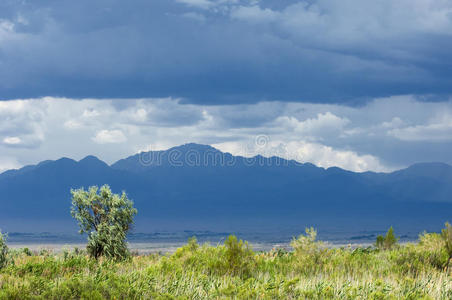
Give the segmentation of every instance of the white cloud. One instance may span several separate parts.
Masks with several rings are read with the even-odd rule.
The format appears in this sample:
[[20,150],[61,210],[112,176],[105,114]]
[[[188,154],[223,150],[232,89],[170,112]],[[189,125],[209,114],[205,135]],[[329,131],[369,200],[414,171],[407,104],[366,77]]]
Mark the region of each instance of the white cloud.
[[370,155],[360,155],[353,151],[336,149],[317,143],[302,141],[292,141],[288,142],[282,141],[271,141],[269,137],[262,136],[261,145],[258,141],[248,142],[229,142],[214,144],[214,147],[224,152],[228,152],[234,155],[238,155],[246,157],[252,157],[257,155],[261,155],[265,157],[277,156],[289,160],[294,160],[301,163],[309,162],[321,167],[328,168],[334,166],[358,172],[371,171],[383,172],[393,170],[384,166],[377,157]]
[[4,20],[0,19],[0,42],[3,42],[14,37],[14,23]]
[[398,128],[404,125],[406,123],[398,117],[394,117],[391,121],[387,121],[382,123],[381,126],[384,128]]
[[143,122],[147,121],[147,116],[148,114],[146,110],[142,108],[138,108],[140,109],[137,109],[135,114],[134,115],[134,119],[139,122]]
[[325,167],[338,166],[355,171],[372,170],[388,170],[422,161],[441,161],[452,163],[452,156],[445,150],[452,146],[452,101],[438,102],[420,102],[410,96],[376,99],[363,107],[298,103],[267,102],[245,105],[231,105],[217,106],[182,104],[178,99],[98,100],[91,99],[75,100],[60,98],[49,98],[0,102],[0,152],[3,156],[14,158],[20,165],[33,164],[46,159],[57,159],[63,156],[79,159],[92,154],[110,163],[144,149],[163,149],[190,142],[218,145],[220,149],[236,154],[248,155],[243,147],[250,143],[254,146],[256,136],[266,135],[269,143],[268,147],[251,148],[252,153],[280,155]]
[[310,162],[318,166],[324,167],[326,168],[335,166],[349,170],[358,172],[371,171],[375,171],[382,172],[391,170],[391,168],[385,167],[378,158],[372,155],[360,155],[353,151],[336,149],[332,147],[316,143],[296,142],[291,142],[287,144],[288,151],[291,155],[292,158],[302,162]]
[[178,2],[185,4],[189,6],[195,7],[203,9],[207,9],[214,5],[214,3],[208,0],[175,0]]
[[335,44],[338,46],[361,41],[368,43],[369,37],[379,38],[398,38],[401,34],[418,33],[430,33],[451,35],[452,20],[450,16],[452,12],[452,5],[450,1],[444,0],[409,0],[393,1],[389,0],[375,2],[347,0],[339,2],[333,2],[325,0],[315,1],[300,1],[290,5],[281,10],[273,10],[256,5],[241,5],[232,10],[230,17],[250,22],[274,22],[282,30],[294,36],[303,37],[313,41]]
[[5,114],[9,113],[10,114],[17,113],[23,111],[27,102],[28,101],[20,100],[16,100],[14,101],[0,101],[0,114]]
[[5,137],[3,140],[3,141],[5,144],[14,145],[20,144],[22,142],[20,138],[18,137]]
[[100,116],[100,114],[97,110],[93,109],[85,109],[83,112],[82,116],[86,118],[91,118]]
[[16,101],[0,101],[0,140],[4,143],[2,145],[17,148],[21,147],[28,148],[36,148],[44,139],[45,125],[43,121],[45,117],[46,102],[42,101],[33,102],[25,100],[18,100]]
[[241,19],[245,20],[249,22],[259,23],[264,22],[270,22],[278,20],[280,14],[270,9],[261,9],[257,4],[252,6],[240,6],[234,9],[231,13],[231,18]]
[[318,113],[315,118],[308,118],[304,121],[300,121],[295,117],[282,116],[276,119],[275,124],[286,127],[287,129],[295,132],[306,138],[313,140],[322,140],[333,134],[340,134],[345,126],[351,122],[346,118],[341,118],[328,111],[325,113]]
[[96,133],[95,137],[92,138],[93,141],[99,144],[120,143],[124,143],[127,139],[126,137],[121,130],[101,130]]
[[[238,3],[240,1],[238,0],[176,0],[176,2],[182,3],[188,6],[189,6],[206,10],[209,9],[213,9],[217,7],[222,7],[226,8],[230,5],[233,4],[233,5]],[[255,0],[251,0],[251,4],[255,2]]]
[[77,129],[82,127],[83,126],[82,123],[79,122],[74,120],[69,120],[64,123],[64,127],[70,129]]
[[197,13],[193,12],[190,12],[182,14],[183,17],[196,21],[200,22],[202,23],[206,21],[206,17],[204,15]]
[[[180,105],[179,100],[170,98],[164,98],[162,99],[152,99],[152,101],[142,99],[135,101],[134,105],[131,105],[123,110],[119,111],[120,118],[125,122],[144,126],[145,125],[167,126],[168,127],[195,124],[203,119],[202,111],[200,106],[192,105]],[[112,112],[112,114],[117,114],[117,112]]]
[[392,129],[387,133],[401,140],[408,141],[452,141],[452,115],[446,115],[440,120],[435,120],[431,123],[422,125],[418,125]]
[[0,173],[12,169],[16,169],[20,167],[22,166],[17,162],[18,161],[14,158],[6,157],[0,157]]

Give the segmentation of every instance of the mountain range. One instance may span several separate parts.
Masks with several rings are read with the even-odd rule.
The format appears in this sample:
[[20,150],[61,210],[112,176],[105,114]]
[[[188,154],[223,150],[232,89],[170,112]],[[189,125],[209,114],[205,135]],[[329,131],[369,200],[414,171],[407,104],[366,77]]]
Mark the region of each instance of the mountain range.
[[98,185],[109,184],[114,192],[126,191],[137,207],[136,230],[143,232],[159,229],[250,229],[301,228],[305,226],[327,227],[342,230],[361,228],[368,229],[388,227],[392,225],[411,230],[438,230],[446,220],[452,221],[452,167],[442,163],[421,163],[390,173],[376,173],[372,172],[356,173],[335,167],[324,169],[309,163],[302,163],[277,157],[259,157],[247,158],[224,153],[210,146],[195,144],[186,144],[163,151],[143,152],[118,161],[110,166],[92,155],[78,161],[67,158],[44,162],[16,170],[10,170],[0,174],[0,228],[11,231],[70,231],[77,227],[70,215],[70,189]]

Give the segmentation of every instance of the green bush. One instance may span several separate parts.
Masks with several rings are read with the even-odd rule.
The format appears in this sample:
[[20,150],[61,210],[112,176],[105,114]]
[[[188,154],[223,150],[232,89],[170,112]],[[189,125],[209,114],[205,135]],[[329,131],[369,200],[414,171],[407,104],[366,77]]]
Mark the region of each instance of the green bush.
[[248,242],[238,241],[237,237],[233,235],[230,235],[225,242],[226,251],[225,252],[226,265],[230,273],[236,275],[249,275],[251,269],[254,262],[253,257],[254,257],[254,253],[250,247],[249,248]]
[[2,269],[7,264],[8,260],[8,248],[6,244],[6,235],[2,234],[1,230],[0,232],[0,269]]
[[29,248],[26,247],[22,249],[22,253],[23,253],[27,256],[32,256],[32,253]]
[[[197,242],[196,238],[190,238],[187,245],[180,248],[171,256],[169,260],[165,260],[164,269],[172,268],[178,272],[182,272],[189,270],[202,273],[208,276],[215,275],[223,275],[228,274],[234,276],[246,277],[250,275],[256,263],[253,252],[247,242],[239,241],[236,236],[231,235],[225,241],[224,246],[212,247],[207,244],[200,246]],[[175,265],[182,265],[184,268],[176,268]]]
[[312,254],[316,252],[320,249],[322,245],[321,242],[317,242],[316,240],[317,236],[317,232],[315,229],[311,227],[312,228],[306,228],[305,231],[305,235],[301,235],[297,238],[292,240],[291,245],[294,250],[296,255],[299,255]]
[[399,238],[395,236],[393,227],[391,226],[384,237],[382,235],[378,235],[376,241],[376,246],[378,249],[385,250],[389,250],[393,248],[397,245]]
[[443,242],[444,248],[448,256],[448,259],[446,263],[446,269],[448,270],[449,265],[450,261],[452,258],[452,227],[449,222],[447,222],[445,223],[445,227],[446,228],[442,229],[441,235]]
[[127,247],[126,236],[133,222],[133,218],[137,211],[133,206],[133,202],[129,200],[124,191],[121,195],[113,194],[108,185],[104,185],[99,189],[95,186],[91,187],[86,192],[83,188],[76,190],[71,190],[72,200],[71,215],[78,221],[81,234],[88,233],[88,241],[87,250],[90,255],[96,259],[102,256],[118,260],[127,259],[130,255]]
[[292,240],[291,245],[294,250],[294,258],[296,259],[297,265],[300,271],[306,274],[317,271],[321,270],[326,262],[330,260],[331,256],[334,252],[329,251],[322,242],[316,240],[317,236],[317,232],[313,227],[305,229],[305,235],[300,235],[299,237]]

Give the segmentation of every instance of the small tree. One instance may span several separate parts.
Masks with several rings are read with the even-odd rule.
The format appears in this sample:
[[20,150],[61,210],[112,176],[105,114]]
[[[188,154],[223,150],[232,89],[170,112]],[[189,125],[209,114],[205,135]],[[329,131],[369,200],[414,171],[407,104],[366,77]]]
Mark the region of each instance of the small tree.
[[376,239],[376,247],[379,249],[383,249],[384,247],[384,236],[380,235],[378,235]]
[[300,263],[308,265],[318,262],[322,254],[325,249],[324,245],[321,241],[317,241],[317,231],[312,227],[308,228],[305,228],[305,234],[299,235],[298,238],[293,238],[290,244],[293,249],[294,249],[295,255]]
[[378,235],[376,241],[376,247],[380,249],[388,250],[393,248],[396,245],[399,238],[395,236],[393,227],[391,226],[384,237],[382,235]]
[[87,190],[82,189],[71,190],[72,200],[71,214],[78,222],[81,234],[88,233],[88,241],[87,250],[90,255],[96,259],[102,256],[119,260],[127,258],[129,255],[126,242],[126,236],[133,223],[133,217],[137,214],[137,210],[133,206],[133,202],[127,198],[125,191],[121,195],[113,194],[109,186],[104,184],[100,189],[96,186],[92,186]]
[[251,269],[251,265],[253,261],[254,253],[246,241],[238,240],[235,235],[230,235],[226,240],[224,244],[226,249],[225,255],[227,268],[232,274],[237,275],[248,275]]
[[448,255],[448,259],[446,265],[446,272],[448,269],[450,261],[452,258],[452,227],[450,223],[448,222],[445,223],[445,227],[446,228],[442,229],[441,236],[444,242],[444,247]]
[[6,267],[7,262],[8,248],[6,244],[6,236],[0,232],[0,269],[2,269],[5,265]]
[[308,228],[305,228],[305,235],[299,235],[299,237],[292,240],[291,243],[292,248],[294,249],[296,254],[311,254],[317,251],[321,245],[321,243],[320,242],[316,242],[317,236],[317,231],[312,227]]
[[327,248],[325,244],[321,241],[317,241],[317,231],[312,227],[308,228],[305,228],[305,234],[298,235],[298,238],[293,238],[290,244],[294,251],[295,265],[298,269],[302,270],[306,274],[310,274],[311,272],[315,272],[325,264],[330,256]]

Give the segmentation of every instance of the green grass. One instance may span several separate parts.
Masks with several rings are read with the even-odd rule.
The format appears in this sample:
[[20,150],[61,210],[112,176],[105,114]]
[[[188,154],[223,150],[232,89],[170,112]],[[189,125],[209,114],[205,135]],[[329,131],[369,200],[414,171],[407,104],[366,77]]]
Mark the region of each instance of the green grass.
[[134,256],[124,262],[115,262],[103,259],[97,261],[90,258],[83,252],[43,253],[31,256],[29,252],[16,250],[9,253],[9,263],[0,272],[0,299],[164,299],[363,299],[452,299],[452,286],[451,275],[445,271],[448,255],[439,234],[424,234],[416,244],[408,244],[384,251],[372,248],[352,248],[331,249],[305,235],[293,242],[294,251],[276,250],[258,253],[251,250],[247,244],[230,238],[224,246],[198,245],[194,239],[171,255],[150,255]]

